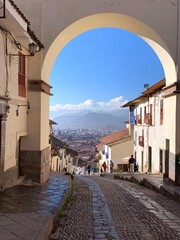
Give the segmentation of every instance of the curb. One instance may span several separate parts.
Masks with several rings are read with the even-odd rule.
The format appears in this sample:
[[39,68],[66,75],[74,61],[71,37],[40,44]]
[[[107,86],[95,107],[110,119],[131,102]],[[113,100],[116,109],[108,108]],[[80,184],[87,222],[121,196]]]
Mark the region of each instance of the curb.
[[141,179],[139,179],[133,176],[133,175],[129,177],[125,176],[121,176],[117,174],[118,175],[114,175],[114,179],[116,179],[128,181],[138,184],[140,184],[142,183],[145,187],[150,189],[163,195],[172,200],[174,200],[180,203],[180,192],[175,189],[172,189],[168,187],[170,186],[163,185],[159,186],[154,183],[150,181],[149,180],[148,178],[144,177]]
[[163,195],[167,197],[172,200],[177,200],[175,198],[174,191],[171,190],[171,191],[166,188],[168,187],[162,186],[161,185],[160,190],[159,192]]
[[46,240],[50,239],[49,240],[54,239],[51,237],[52,233],[53,230],[57,220],[58,220],[59,216],[59,214],[64,208],[66,206],[67,200],[72,194],[73,188],[73,182],[72,177],[69,182],[69,187],[66,191],[61,201],[60,205],[58,209],[54,215],[53,222],[52,226],[49,232],[48,231],[48,235],[47,238],[42,238],[37,240],[42,240],[42,239]]
[[150,189],[159,193],[160,192],[160,188],[151,182],[147,181],[149,180],[145,178],[144,177],[142,181],[144,185],[144,186]]
[[175,191],[174,192],[174,196],[176,201],[180,203],[180,194]]
[[71,185],[69,189],[65,190],[64,195],[62,199],[58,208],[55,213],[50,216],[46,216],[48,217],[46,218],[42,227],[35,238],[33,239],[36,240],[48,240],[51,233],[53,229],[55,221],[57,220],[58,214],[59,212],[63,207],[67,199],[71,193]]

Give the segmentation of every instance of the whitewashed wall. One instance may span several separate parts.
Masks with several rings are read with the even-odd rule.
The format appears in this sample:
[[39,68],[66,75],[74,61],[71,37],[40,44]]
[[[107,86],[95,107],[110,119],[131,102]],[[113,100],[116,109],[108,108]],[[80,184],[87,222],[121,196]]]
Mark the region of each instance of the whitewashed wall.
[[[164,129],[164,124],[160,125],[160,100],[163,99],[162,96],[162,91],[161,93],[151,96],[148,103],[148,99],[136,106],[136,110],[137,114],[140,114],[140,108],[142,108],[142,124],[136,124],[134,127],[134,152],[136,152],[136,159],[138,163],[139,167],[139,171],[141,171],[142,167],[142,152],[144,157],[143,171],[146,172],[148,171],[148,147],[150,146],[152,149],[152,173],[159,173],[159,168],[160,164],[159,153],[160,150],[163,150],[163,157],[164,155],[165,143],[164,134],[165,136]],[[153,105],[152,110],[152,125],[148,125],[144,123],[144,107],[149,105],[151,104]],[[144,131],[144,145],[143,147],[139,145],[139,136],[142,136],[142,131]]]

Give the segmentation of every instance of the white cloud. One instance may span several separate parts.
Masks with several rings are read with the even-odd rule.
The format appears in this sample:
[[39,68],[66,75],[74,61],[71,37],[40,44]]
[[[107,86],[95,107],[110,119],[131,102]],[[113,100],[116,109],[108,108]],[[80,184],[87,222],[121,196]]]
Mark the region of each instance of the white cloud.
[[57,104],[53,106],[50,106],[50,111],[53,112],[64,111],[68,112],[86,110],[99,110],[106,111],[117,110],[128,101],[121,96],[118,97],[114,98],[107,102],[96,102],[90,99],[87,100],[81,103],[77,104],[67,104],[63,105],[61,104]]

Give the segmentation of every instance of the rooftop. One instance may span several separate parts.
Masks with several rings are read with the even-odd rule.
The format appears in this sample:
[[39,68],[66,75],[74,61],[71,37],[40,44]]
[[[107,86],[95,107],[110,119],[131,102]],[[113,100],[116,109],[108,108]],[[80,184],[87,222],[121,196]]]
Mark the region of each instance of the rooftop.
[[100,142],[104,144],[108,144],[106,145],[110,144],[120,141],[131,136],[129,134],[129,130],[130,129],[126,128],[120,131],[118,131],[112,134],[106,136],[100,139]]
[[134,105],[141,102],[146,99],[151,95],[160,90],[164,87],[165,87],[166,83],[165,82],[165,78],[161,80],[150,87],[141,93],[143,94],[138,97],[130,101],[121,107],[126,107]]

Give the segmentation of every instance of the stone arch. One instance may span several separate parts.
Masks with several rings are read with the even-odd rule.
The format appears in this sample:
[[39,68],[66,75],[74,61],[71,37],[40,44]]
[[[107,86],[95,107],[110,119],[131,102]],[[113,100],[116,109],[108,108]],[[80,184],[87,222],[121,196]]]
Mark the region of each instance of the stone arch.
[[110,27],[123,29],[132,32],[140,37],[150,45],[157,55],[161,62],[165,73],[166,81],[166,85],[172,84],[177,81],[177,76],[174,62],[171,56],[171,54],[167,46],[161,37],[150,27],[146,24],[134,18],[129,16],[116,13],[102,13],[88,16],[81,19],[73,23],[62,31],[56,38],[52,43],[47,52],[44,59],[41,75],[41,79],[42,79],[47,83],[49,82],[50,74],[54,62],[61,51],[66,45],[69,42],[82,33],[96,28]]

